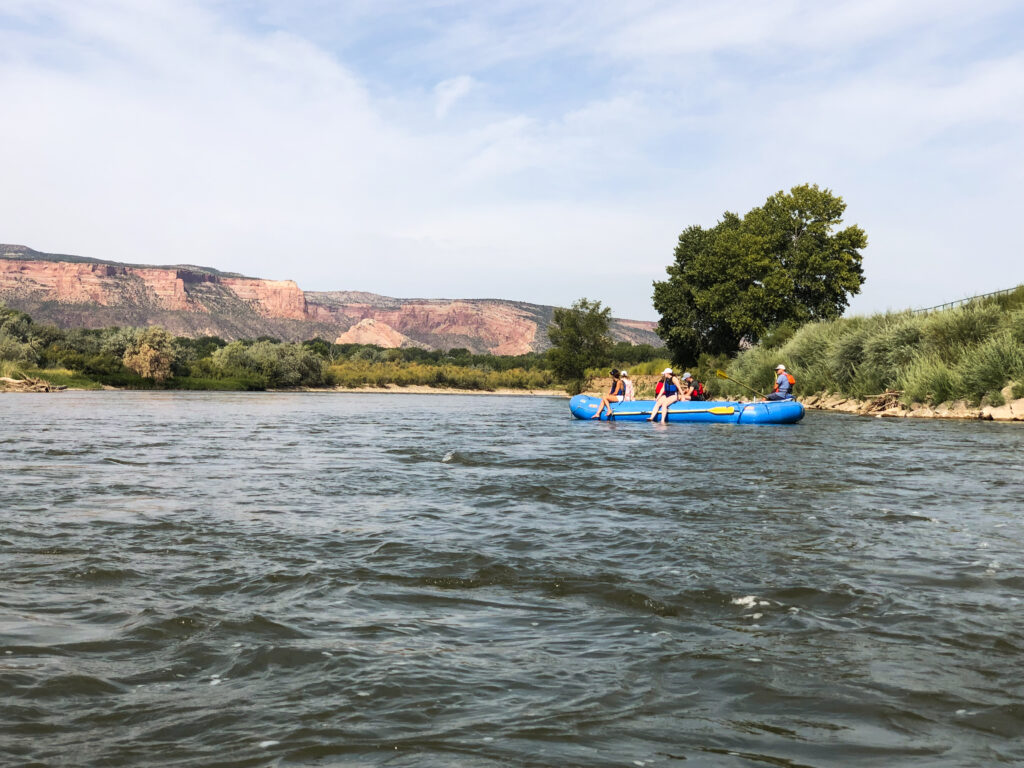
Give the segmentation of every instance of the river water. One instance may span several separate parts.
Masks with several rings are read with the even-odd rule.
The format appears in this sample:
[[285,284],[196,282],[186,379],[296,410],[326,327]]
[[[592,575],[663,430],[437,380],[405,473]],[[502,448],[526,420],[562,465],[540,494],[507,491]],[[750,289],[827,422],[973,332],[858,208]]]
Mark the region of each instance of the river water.
[[71,392],[54,395],[0,395],[0,764],[15,766],[846,766],[984,766],[1024,761],[1024,430],[1019,425],[874,419],[815,412],[790,427],[587,423],[570,419],[565,399],[488,396]]

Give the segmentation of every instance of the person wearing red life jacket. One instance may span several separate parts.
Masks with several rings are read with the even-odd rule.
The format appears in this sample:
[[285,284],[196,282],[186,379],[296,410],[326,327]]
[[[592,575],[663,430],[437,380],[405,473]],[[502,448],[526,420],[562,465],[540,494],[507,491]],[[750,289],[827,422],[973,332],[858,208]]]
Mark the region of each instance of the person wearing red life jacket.
[[694,378],[689,372],[684,373],[683,382],[689,389],[689,399],[695,401],[702,401],[706,400],[706,392],[703,384]]
[[785,365],[780,364],[775,368],[777,376],[773,391],[765,400],[770,401],[776,401],[789,400],[794,398],[795,377],[787,372]]

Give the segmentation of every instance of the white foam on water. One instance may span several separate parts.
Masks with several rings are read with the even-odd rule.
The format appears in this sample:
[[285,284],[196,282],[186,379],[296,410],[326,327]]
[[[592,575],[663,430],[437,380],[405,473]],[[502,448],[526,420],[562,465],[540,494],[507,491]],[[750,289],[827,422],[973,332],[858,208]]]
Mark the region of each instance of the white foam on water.
[[758,601],[758,597],[751,595],[731,599],[732,604],[750,608],[754,606]]
[[753,663],[761,663],[762,659],[755,657],[751,657],[746,660]]
[[451,451],[446,453],[442,459],[442,463],[448,463],[452,461],[454,457],[454,452]]
[[222,680],[218,678],[216,678],[211,680],[209,684],[212,686],[214,686],[219,684],[223,681]]
[[321,654],[326,657],[332,657],[332,655],[331,653],[326,651],[322,651]]
[[356,695],[360,697],[369,697],[371,693],[363,691],[359,691]]
[[237,642],[233,644],[232,647],[241,647],[242,645],[242,643],[241,642]]
[[531,626],[533,626],[535,627],[539,625],[539,623],[537,622],[531,622]]
[[491,737],[484,737],[483,740],[485,742],[493,742],[495,738]]
[[763,613],[756,613],[748,615],[748,618],[755,620],[759,619],[763,617]]
[[267,740],[259,742],[259,747],[263,748],[267,748],[278,745],[280,742],[276,740]]

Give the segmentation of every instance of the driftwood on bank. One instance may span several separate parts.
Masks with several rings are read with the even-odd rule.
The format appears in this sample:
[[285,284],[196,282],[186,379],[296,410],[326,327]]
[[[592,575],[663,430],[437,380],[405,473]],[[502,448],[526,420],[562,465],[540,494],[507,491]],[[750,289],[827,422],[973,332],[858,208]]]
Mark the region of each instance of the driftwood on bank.
[[41,379],[29,377],[22,379],[17,379],[6,377],[0,377],[0,391],[19,392],[53,392],[65,390],[65,386],[51,384],[51,383]]

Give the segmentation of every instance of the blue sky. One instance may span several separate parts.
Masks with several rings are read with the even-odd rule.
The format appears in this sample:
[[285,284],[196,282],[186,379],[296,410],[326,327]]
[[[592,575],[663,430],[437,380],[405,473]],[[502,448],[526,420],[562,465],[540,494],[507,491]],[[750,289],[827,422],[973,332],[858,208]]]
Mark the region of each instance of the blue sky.
[[619,316],[656,320],[650,301],[651,281],[662,278],[678,233],[689,224],[713,225],[725,209],[744,212],[778,190],[809,181],[831,188],[848,202],[847,220],[867,229],[866,284],[851,309],[860,312],[928,305],[1024,282],[1024,234],[1018,222],[1024,173],[1024,6],[1016,2],[654,2],[544,2],[207,0],[0,0],[0,240],[52,251],[147,263],[196,263],[272,278],[293,278],[306,290],[359,289],[397,296],[496,297],[565,305],[582,296],[600,299]]

